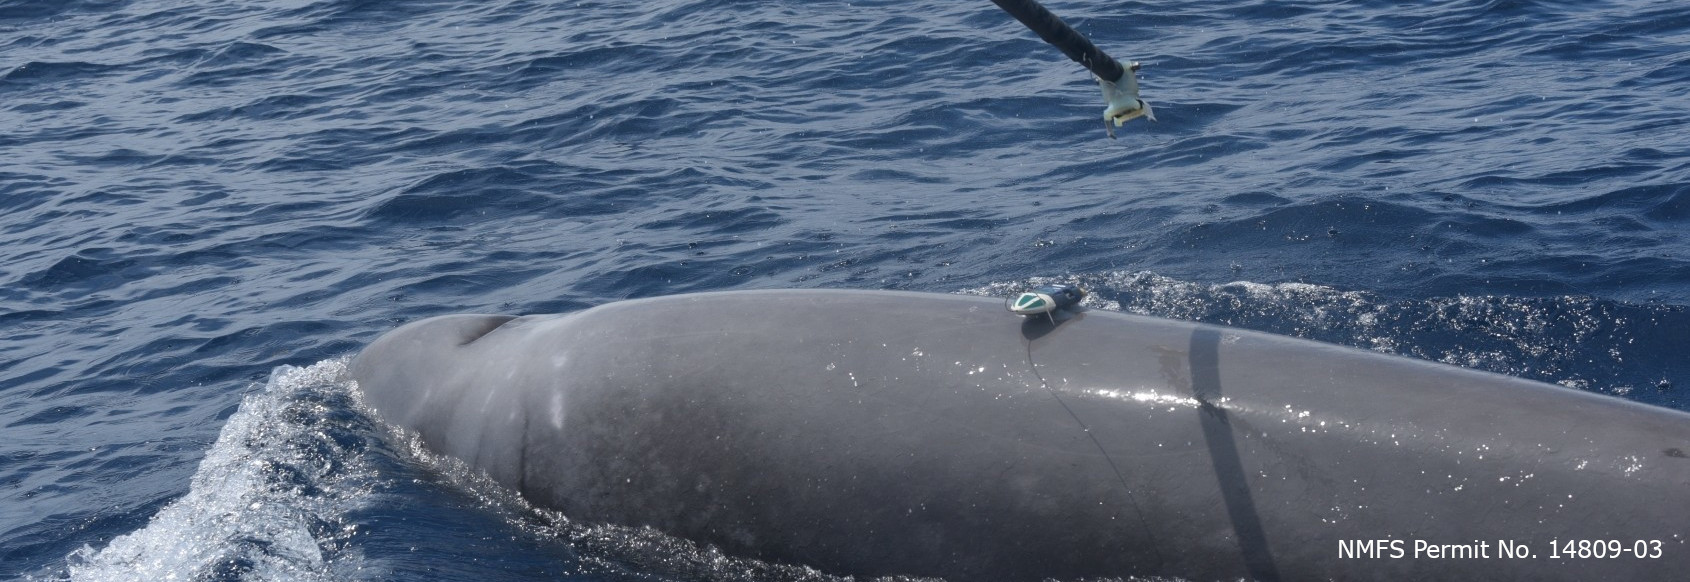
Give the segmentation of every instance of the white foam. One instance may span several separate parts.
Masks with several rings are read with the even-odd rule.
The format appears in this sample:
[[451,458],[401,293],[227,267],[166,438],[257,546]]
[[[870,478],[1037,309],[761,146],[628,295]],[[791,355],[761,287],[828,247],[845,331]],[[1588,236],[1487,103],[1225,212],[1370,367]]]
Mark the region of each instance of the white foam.
[[249,579],[302,581],[357,579],[362,559],[347,543],[355,532],[344,516],[370,499],[375,474],[362,449],[363,435],[345,426],[351,400],[350,381],[345,378],[346,360],[328,360],[303,369],[286,366],[275,369],[265,387],[248,395],[227,422],[193,477],[187,494],[162,509],[140,530],[115,538],[103,550],[85,546],[68,557],[70,579],[94,581]]

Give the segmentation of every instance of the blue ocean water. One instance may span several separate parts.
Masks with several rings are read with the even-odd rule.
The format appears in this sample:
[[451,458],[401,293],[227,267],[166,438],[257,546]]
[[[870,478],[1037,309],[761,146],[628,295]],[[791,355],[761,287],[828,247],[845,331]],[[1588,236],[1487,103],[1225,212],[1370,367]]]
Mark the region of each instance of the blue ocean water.
[[1099,90],[1085,73],[986,1],[383,2],[364,0],[0,0],[0,578],[74,579],[825,580],[814,570],[736,559],[649,531],[579,523],[534,507],[368,416],[343,376],[345,356],[399,323],[450,312],[555,313],[624,298],[730,288],[835,287],[1002,294],[1039,281],[1076,280],[1093,289],[1095,306],[1266,330],[1526,377],[1684,410],[1690,382],[1690,138],[1690,5],[1662,0],[1382,2],[1050,0],[1047,5],[1115,56],[1143,61],[1142,85],[1161,122],[1133,122],[1114,141],[1104,137]]

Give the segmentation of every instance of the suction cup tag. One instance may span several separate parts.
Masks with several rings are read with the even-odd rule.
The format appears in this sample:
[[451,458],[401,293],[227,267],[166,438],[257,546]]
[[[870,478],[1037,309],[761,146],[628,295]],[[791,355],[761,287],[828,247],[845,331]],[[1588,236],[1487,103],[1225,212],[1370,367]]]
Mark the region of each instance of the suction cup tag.
[[1111,139],[1115,137],[1114,129],[1135,118],[1143,117],[1151,121],[1157,121],[1150,105],[1139,97],[1139,89],[1136,75],[1141,66],[1139,62],[1132,62],[1120,79],[1112,82],[1097,78],[1107,104],[1103,117],[1106,131]]
[[1009,311],[1017,314],[1029,316],[1043,314],[1077,305],[1087,295],[1083,289],[1075,285],[1058,284],[1043,286],[1010,299],[1006,304]]

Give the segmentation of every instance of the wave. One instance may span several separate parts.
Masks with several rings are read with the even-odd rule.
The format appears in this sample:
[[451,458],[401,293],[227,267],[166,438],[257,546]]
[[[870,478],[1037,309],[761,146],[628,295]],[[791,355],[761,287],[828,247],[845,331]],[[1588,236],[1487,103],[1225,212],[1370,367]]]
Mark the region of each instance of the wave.
[[160,510],[144,528],[115,538],[101,550],[85,546],[68,557],[68,580],[87,581],[263,579],[305,581],[358,579],[364,560],[351,541],[358,531],[347,514],[376,500],[379,482],[368,452],[371,421],[355,406],[344,359],[324,361],[306,368],[278,366],[263,389],[246,396],[237,411],[230,417],[194,475],[188,493]]

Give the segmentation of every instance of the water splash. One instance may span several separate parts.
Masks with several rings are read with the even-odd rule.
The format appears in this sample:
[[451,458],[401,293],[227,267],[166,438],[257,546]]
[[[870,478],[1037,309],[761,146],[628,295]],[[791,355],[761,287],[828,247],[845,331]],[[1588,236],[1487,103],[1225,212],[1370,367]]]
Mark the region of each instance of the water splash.
[[82,581],[185,580],[356,580],[363,560],[349,542],[359,533],[346,514],[370,502],[377,481],[367,452],[370,420],[357,412],[346,376],[346,360],[337,358],[303,368],[277,367],[263,388],[246,396],[202,461],[186,495],[165,507],[142,529],[114,538],[103,550],[85,546],[68,557],[69,579]]

